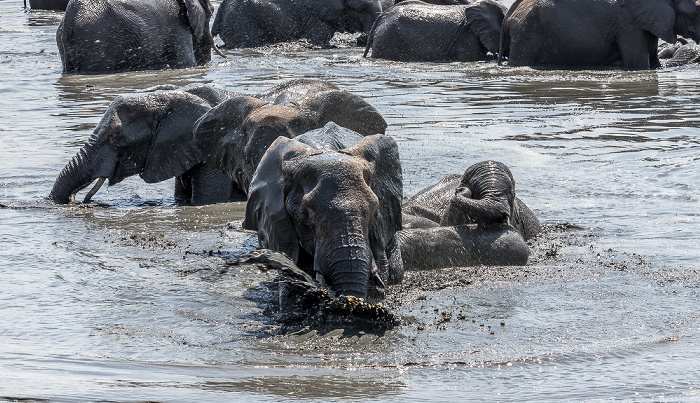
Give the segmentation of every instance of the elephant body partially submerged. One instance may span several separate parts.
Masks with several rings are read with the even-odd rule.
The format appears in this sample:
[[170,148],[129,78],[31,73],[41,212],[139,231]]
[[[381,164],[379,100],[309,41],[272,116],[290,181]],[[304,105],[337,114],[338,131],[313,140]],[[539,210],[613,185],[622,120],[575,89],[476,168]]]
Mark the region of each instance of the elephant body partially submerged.
[[415,0],[398,3],[381,14],[369,35],[365,55],[371,50],[371,57],[402,61],[426,61],[439,62],[458,61],[465,62],[485,60],[489,51],[495,56],[498,51],[502,20],[506,10],[504,6],[492,0],[479,0],[467,5],[437,5]]
[[657,51],[659,38],[673,44],[678,35],[696,40],[700,39],[700,1],[694,0],[516,0],[507,13],[503,23],[499,58],[508,57],[508,66],[555,66],[566,67],[611,66],[627,69],[647,69],[660,67]]
[[485,161],[470,166],[463,175],[449,175],[434,185],[422,190],[403,204],[403,229],[400,235],[400,242],[405,268],[415,270],[454,266],[491,265],[526,265],[529,254],[525,241],[537,235],[540,230],[540,223],[534,214],[515,194],[515,182],[509,169],[501,162]]
[[192,67],[205,64],[211,60],[211,49],[215,46],[209,30],[209,22],[214,10],[209,0],[159,0],[139,1],[117,0],[70,0],[65,15],[57,30],[56,39],[65,73],[99,73],[132,70]]
[[227,48],[256,47],[281,42],[308,39],[313,45],[327,47],[335,32],[369,32],[374,21],[383,9],[379,0],[224,0],[219,8],[212,27],[212,36],[219,35]]

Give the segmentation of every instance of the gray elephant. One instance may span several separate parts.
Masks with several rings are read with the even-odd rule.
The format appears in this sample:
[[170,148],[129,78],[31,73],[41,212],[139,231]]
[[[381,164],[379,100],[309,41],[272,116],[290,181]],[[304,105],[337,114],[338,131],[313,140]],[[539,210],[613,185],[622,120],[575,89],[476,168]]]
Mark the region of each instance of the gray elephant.
[[227,48],[257,47],[269,44],[306,39],[316,46],[329,47],[329,42],[335,32],[369,32],[375,20],[382,11],[380,0],[224,0],[218,10],[211,31],[213,36],[219,35]]
[[65,15],[58,28],[56,36],[64,73],[99,73],[130,70],[173,68],[184,68],[207,64],[211,59],[211,49],[216,47],[208,28],[213,9],[209,0],[160,0],[140,1],[118,0],[71,0],[68,5]]
[[[426,3],[438,5],[456,5],[460,4],[464,5],[469,4],[472,2],[468,0],[420,0]],[[398,4],[407,1],[411,1],[409,0],[396,0],[392,3],[394,4]]]
[[243,227],[257,232],[261,246],[285,253],[301,268],[338,294],[374,300],[383,298],[385,283],[399,283],[403,276],[402,260],[396,232],[401,229],[402,179],[398,148],[394,140],[382,134],[365,136],[330,122],[322,128],[310,131],[293,139],[279,137],[268,148],[254,173],[248,193],[248,200]]
[[500,4],[492,0],[479,0],[467,5],[435,5],[415,0],[398,3],[381,14],[369,35],[364,57],[371,51],[372,58],[380,58],[401,61],[420,61],[441,62],[458,61],[465,62],[486,60],[490,51],[494,58],[498,51],[501,26],[506,9]]
[[[65,11],[69,0],[29,0],[29,5],[31,9],[51,10],[56,11]],[[27,8],[27,1],[25,0],[24,3],[24,7]]]
[[691,43],[679,37],[677,42],[673,44],[663,43],[659,48],[658,54],[662,67],[676,67],[700,62],[700,46],[695,43]]
[[557,0],[516,0],[507,13],[503,24],[499,60],[507,56],[509,66],[559,66],[564,67],[611,66],[634,70],[659,68],[660,64],[657,53],[658,39],[673,43],[678,35],[698,41],[700,37],[700,0]]
[[403,230],[399,236],[405,267],[413,269],[423,269],[454,266],[468,266],[481,264],[496,265],[526,265],[529,254],[525,241],[537,235],[542,227],[534,214],[515,194],[515,182],[509,169],[502,162],[484,161],[471,166],[461,175],[448,175],[436,184],[423,190],[403,204]]
[[[146,183],[153,183],[176,177],[175,197],[180,202],[205,203],[235,199],[246,200],[226,175],[202,165],[203,157],[195,145],[193,134],[194,123],[213,106],[237,94],[235,94],[201,85],[183,89],[154,92],[135,97],[117,97],[109,106],[90,138],[58,176],[48,198],[59,204],[70,203],[74,198],[75,194],[97,179],[97,184],[83,200],[87,203],[107,178],[111,186],[127,177],[138,174]],[[172,87],[164,86],[156,89],[169,89]]]

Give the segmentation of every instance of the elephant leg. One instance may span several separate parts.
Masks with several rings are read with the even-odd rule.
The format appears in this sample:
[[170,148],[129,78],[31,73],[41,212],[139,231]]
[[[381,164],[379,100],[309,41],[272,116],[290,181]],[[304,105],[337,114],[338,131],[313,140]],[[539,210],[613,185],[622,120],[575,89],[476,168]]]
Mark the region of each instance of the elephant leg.
[[641,70],[660,67],[660,63],[658,57],[658,39],[648,32],[637,29],[631,28],[620,31],[618,42],[618,47],[620,52],[623,68],[631,70]]
[[312,25],[307,32],[307,39],[310,41],[312,45],[320,47],[330,47],[329,43],[332,38],[334,34],[334,30],[328,25],[321,22]]
[[175,198],[178,203],[194,204],[198,205],[215,203],[239,201],[245,201],[247,196],[240,190],[228,176],[203,164],[198,164],[176,179]]
[[389,285],[398,284],[402,282],[404,274],[404,270],[401,250],[399,240],[398,233],[395,233],[387,246],[386,252],[388,260],[388,273],[387,282]]
[[504,225],[484,227],[472,225],[461,225],[457,226],[441,227],[425,229],[415,229],[403,230],[399,232],[399,240],[402,253],[403,266],[405,270],[426,270],[450,267],[461,267],[481,265],[513,266],[526,264],[529,256],[529,251],[527,245],[519,233],[511,227]]

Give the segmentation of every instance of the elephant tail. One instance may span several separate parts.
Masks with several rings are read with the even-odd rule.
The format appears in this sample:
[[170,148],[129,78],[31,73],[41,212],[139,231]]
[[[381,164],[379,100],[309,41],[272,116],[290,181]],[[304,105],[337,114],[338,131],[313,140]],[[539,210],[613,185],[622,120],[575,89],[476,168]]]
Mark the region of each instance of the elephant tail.
[[366,58],[369,51],[374,41],[374,37],[375,31],[386,13],[382,12],[379,17],[376,18],[370,31],[368,34],[367,43],[363,54],[363,58]]
[[500,39],[499,42],[498,59],[497,61],[498,65],[501,65],[504,58],[508,56],[509,52],[509,44],[510,40],[507,25],[504,19],[501,29]]

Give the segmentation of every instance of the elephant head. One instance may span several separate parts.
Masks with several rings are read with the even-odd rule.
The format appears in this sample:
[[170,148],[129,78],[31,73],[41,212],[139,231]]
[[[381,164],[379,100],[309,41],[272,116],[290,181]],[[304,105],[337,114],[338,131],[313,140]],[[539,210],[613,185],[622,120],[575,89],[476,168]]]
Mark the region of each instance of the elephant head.
[[669,43],[675,43],[677,35],[700,42],[700,1],[696,0],[622,0],[623,18],[627,19],[635,26]]
[[[118,183],[128,176],[139,174],[146,183],[154,183],[180,175],[203,160],[193,141],[192,128],[197,119],[210,109],[211,105],[203,99],[184,91],[167,91],[147,94],[139,97],[117,97],[110,105],[88,141],[65,167],[57,178],[49,196],[54,202],[64,204],[73,200],[75,193],[86,187],[93,181],[99,178],[98,185],[108,178],[110,186]],[[96,186],[86,199],[90,197],[100,187]]]
[[285,253],[303,269],[311,273],[337,293],[359,297],[375,297],[383,295],[384,281],[399,282],[404,272],[396,233],[401,227],[402,177],[397,145],[392,138],[379,134],[365,137],[332,123],[292,140],[281,136],[269,147],[259,164],[251,182],[243,227],[257,231],[261,246]]
[[474,33],[484,47],[494,55],[498,53],[499,49],[502,24],[507,9],[498,2],[491,0],[478,0],[466,6],[465,11],[466,23],[470,31]]
[[322,127],[331,121],[364,135],[384,133],[387,124],[379,113],[369,104],[357,96],[341,90],[325,82],[312,80],[294,80],[282,84],[255,97],[247,96],[234,97],[218,105],[206,114],[195,124],[194,133],[198,147],[203,153],[207,164],[224,172],[234,180],[242,191],[247,192],[253,173],[266,150],[279,136],[293,138],[308,131]]
[[353,33],[360,32],[369,33],[375,21],[382,11],[382,5],[380,0],[343,0],[343,4],[344,14],[343,12],[344,21],[343,28],[346,32]]
[[508,167],[499,162],[491,161],[485,161],[471,166],[465,171],[451,200],[440,221],[440,226],[451,226],[465,224],[480,224],[484,225],[505,223],[510,224],[511,219],[517,214],[515,200],[515,185],[513,177]]

